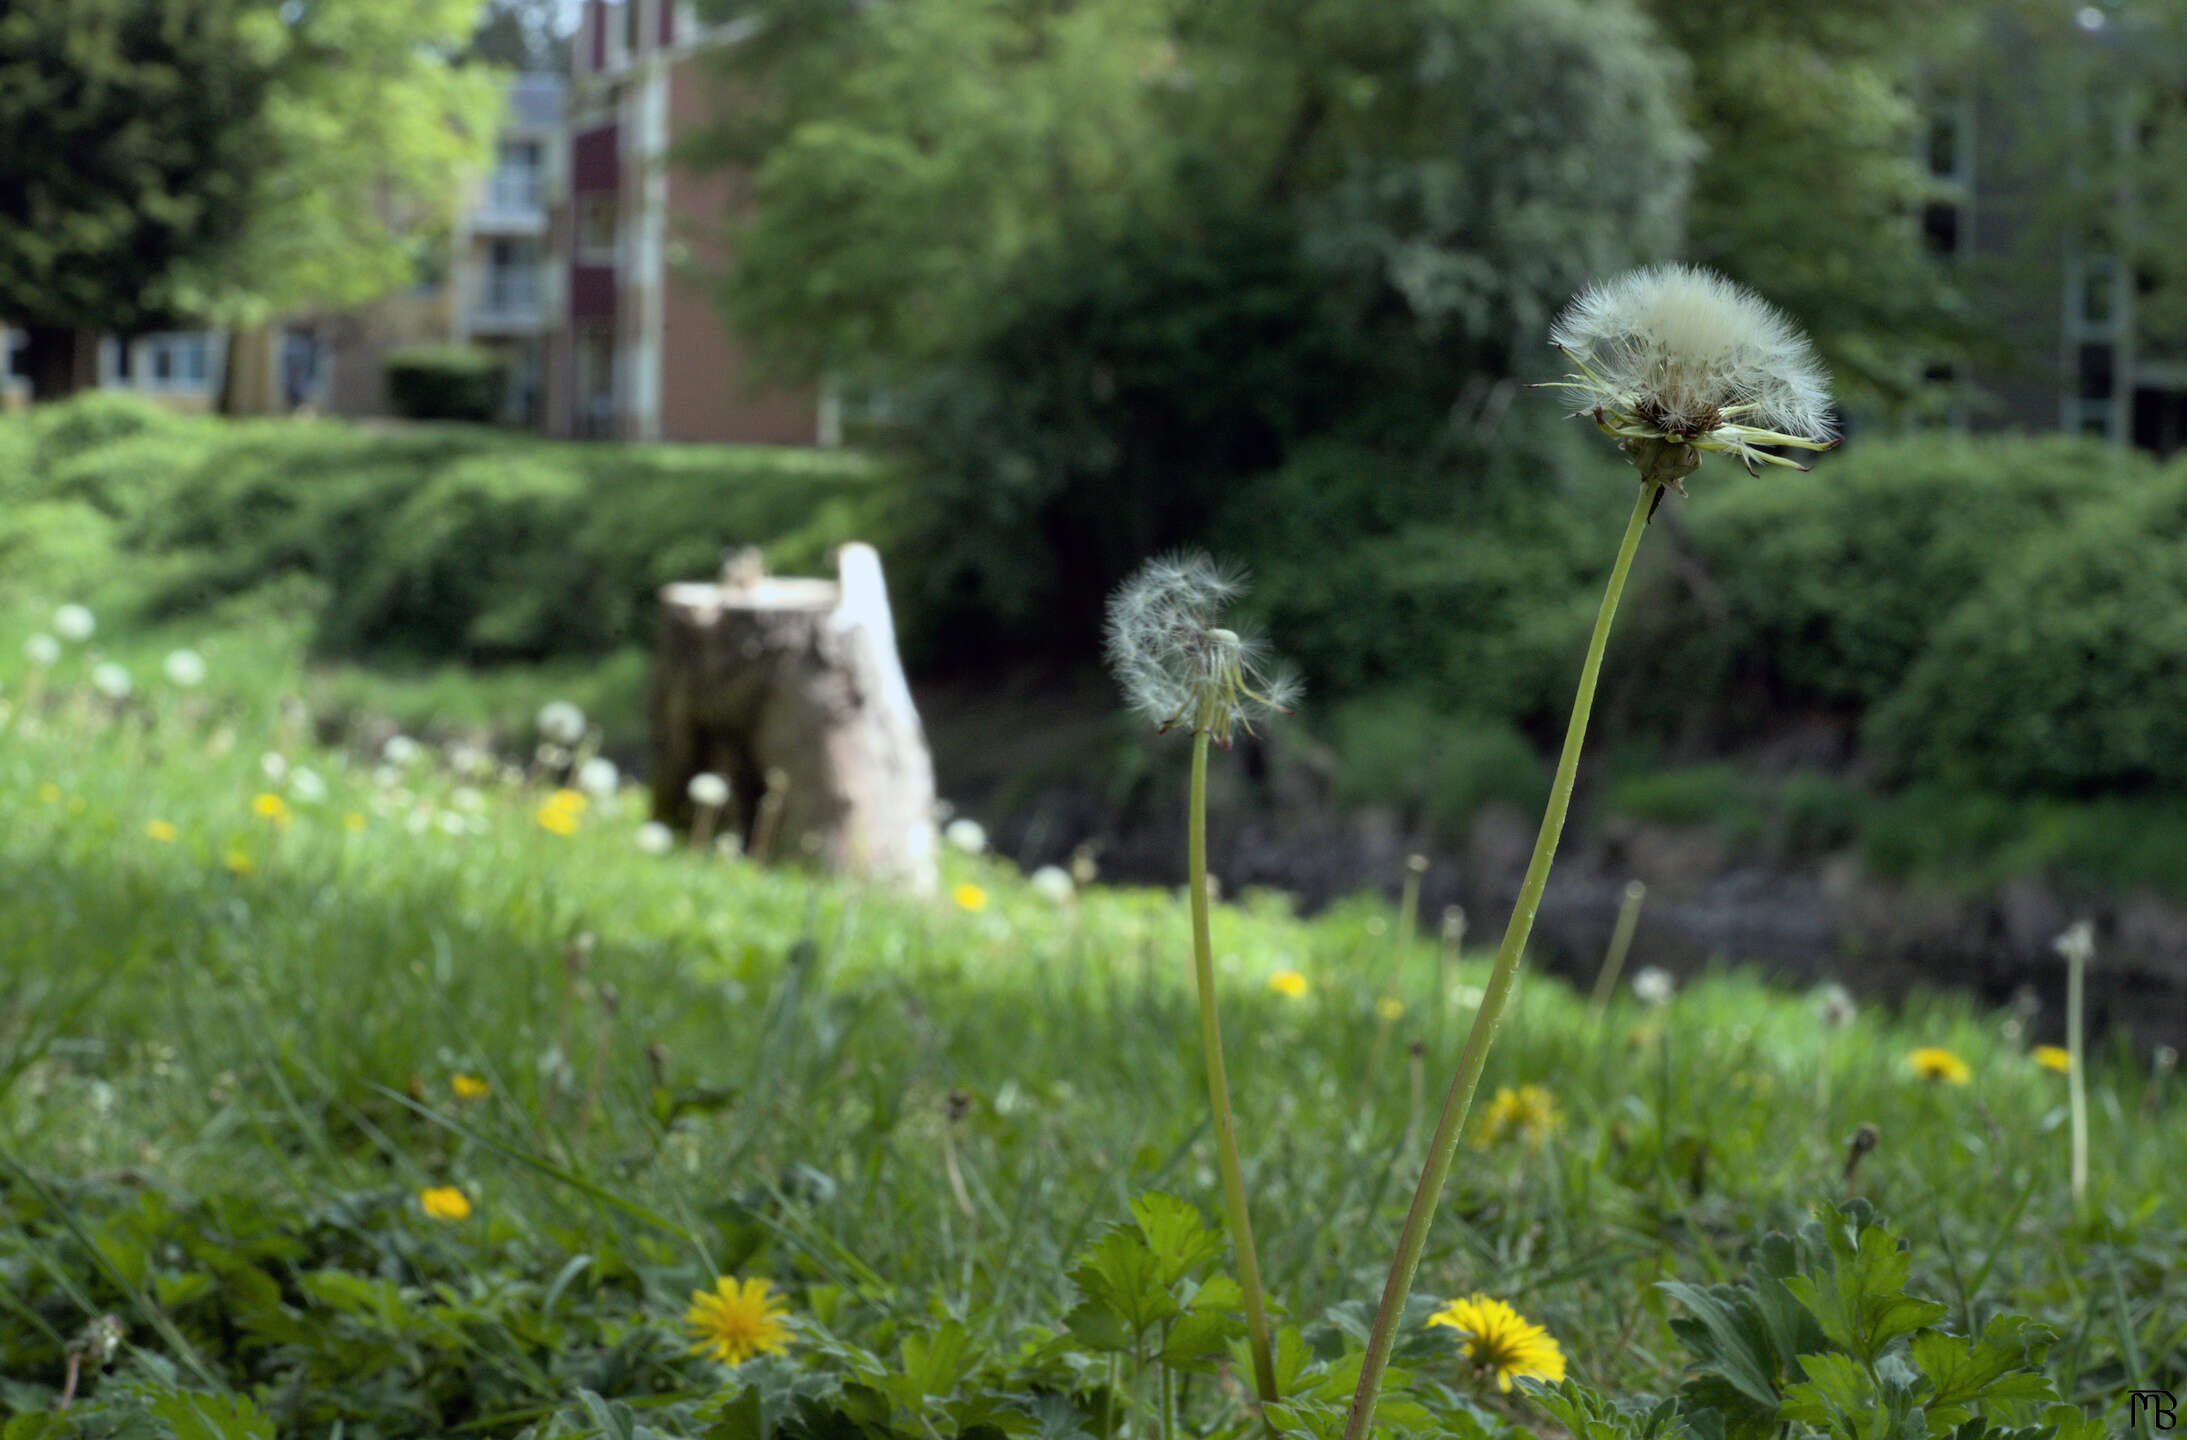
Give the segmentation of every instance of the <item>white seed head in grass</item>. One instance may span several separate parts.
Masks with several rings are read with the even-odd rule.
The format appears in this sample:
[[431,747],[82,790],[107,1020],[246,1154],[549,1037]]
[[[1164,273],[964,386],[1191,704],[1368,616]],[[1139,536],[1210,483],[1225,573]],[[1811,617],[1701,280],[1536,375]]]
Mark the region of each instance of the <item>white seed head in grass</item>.
[[556,700],[543,705],[537,716],[537,727],[541,736],[547,741],[566,747],[574,746],[583,738],[586,728],[586,717],[580,707],[568,701]]
[[657,821],[647,821],[640,825],[633,836],[637,847],[646,854],[657,855],[665,854],[675,847],[675,836],[668,826]]
[[43,668],[56,664],[61,657],[62,647],[60,641],[52,635],[44,633],[35,633],[26,640],[24,650],[26,657],[31,664]]
[[96,618],[88,608],[80,604],[69,603],[59,606],[52,617],[52,629],[62,640],[72,643],[80,643],[89,639],[96,629]]
[[108,699],[118,701],[128,698],[134,689],[132,679],[125,667],[113,662],[105,662],[96,666],[92,672],[91,681],[95,689]]
[[730,786],[722,776],[711,772],[702,772],[693,776],[687,784],[687,796],[696,805],[712,809],[718,809],[726,805],[730,797]]
[[1675,264],[1645,268],[1590,287],[1573,300],[1552,326],[1550,338],[1577,370],[1549,386],[1578,394],[1582,408],[1646,475],[1674,486],[1697,465],[1701,450],[1732,454],[1753,474],[1762,463],[1807,468],[1762,446],[1822,451],[1837,443],[1828,378],[1810,342],[1785,315],[1752,292],[1707,269]]
[[579,767],[576,778],[576,788],[597,800],[613,799],[619,791],[621,777],[619,769],[613,761],[599,755],[588,759]]
[[1267,672],[1265,644],[1220,624],[1223,608],[1245,591],[1243,578],[1199,554],[1182,554],[1149,560],[1110,599],[1106,647],[1111,667],[1134,707],[1164,730],[1181,724],[1206,733],[1227,748],[1234,728],[1241,725],[1252,734],[1252,720],[1290,714],[1300,688],[1296,679]]
[[163,672],[170,683],[181,688],[193,688],[203,683],[207,674],[207,666],[201,655],[193,649],[178,649],[168,654],[163,663]]

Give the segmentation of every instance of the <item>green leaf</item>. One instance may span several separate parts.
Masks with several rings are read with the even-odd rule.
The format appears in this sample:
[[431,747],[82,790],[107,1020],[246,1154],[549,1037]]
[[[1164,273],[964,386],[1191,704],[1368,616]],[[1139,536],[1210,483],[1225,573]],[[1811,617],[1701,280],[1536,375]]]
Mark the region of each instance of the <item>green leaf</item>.
[[1296,1327],[1287,1325],[1280,1329],[1275,1339],[1273,1361],[1277,1392],[1287,1396],[1294,1395],[1300,1377],[1314,1361],[1313,1352]]
[[168,1395],[149,1407],[151,1415],[171,1428],[176,1440],[273,1440],[275,1432],[272,1421],[247,1397],[233,1394],[217,1395],[185,1391]]
[[928,1333],[906,1335],[902,1343],[902,1373],[916,1388],[919,1396],[945,1396],[954,1392],[977,1358],[971,1343],[971,1334],[961,1322],[950,1318]]
[[1132,1199],[1131,1210],[1143,1238],[1160,1265],[1164,1286],[1172,1285],[1202,1265],[1217,1259],[1225,1249],[1223,1237],[1207,1226],[1196,1207],[1176,1197],[1157,1191],[1148,1191]]
[[1161,1261],[1138,1230],[1120,1225],[1111,1228],[1081,1257],[1071,1276],[1088,1300],[1107,1309],[1134,1333],[1180,1313],[1177,1303],[1169,1290]]
[[2045,1401],[2058,1398],[2047,1377],[2036,1367],[2054,1334],[2023,1316],[1999,1316],[1990,1321],[1971,1348],[1963,1338],[1932,1330],[1916,1335],[1910,1342],[1910,1360],[1928,1380],[1932,1389],[1926,1404],[1933,1423],[1954,1426],[1973,1417],[1977,1403],[2007,1400]]
[[1774,1349],[1769,1325],[1750,1293],[1733,1286],[1699,1287],[1682,1282],[1664,1281],[1657,1287],[1687,1307],[1695,1317],[1692,1321],[1673,1320],[1672,1327],[1693,1353],[1697,1370],[1717,1376],[1757,1407],[1772,1411],[1781,1403],[1776,1381],[1780,1363]]
[[1868,1363],[1873,1363],[1891,1339],[1939,1320],[1949,1311],[1947,1306],[1902,1293],[1910,1264],[1905,1245],[1878,1225],[1861,1229],[1855,1242],[1848,1246],[1841,1230],[1829,1231],[1835,1266],[1819,1278],[1801,1275],[1787,1277],[1783,1283],[1808,1308],[1831,1341]]
[[1228,1311],[1193,1309],[1170,1327],[1159,1356],[1161,1362],[1176,1369],[1212,1372],[1220,1368],[1216,1361],[1227,1352],[1231,1341],[1243,1335],[1246,1329],[1243,1319]]
[[1801,1357],[1808,1379],[1788,1387],[1781,1413],[1786,1419],[1814,1426],[1834,1436],[1853,1437],[1871,1434],[1861,1420],[1882,1409],[1882,1398],[1858,1362],[1846,1354],[1827,1352]]

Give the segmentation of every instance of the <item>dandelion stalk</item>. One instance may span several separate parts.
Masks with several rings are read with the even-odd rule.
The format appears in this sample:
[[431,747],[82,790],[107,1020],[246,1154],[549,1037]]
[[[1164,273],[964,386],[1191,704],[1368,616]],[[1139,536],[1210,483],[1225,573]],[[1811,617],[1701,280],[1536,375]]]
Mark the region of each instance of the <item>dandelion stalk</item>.
[[1598,1023],[1604,1014],[1628,954],[1646,892],[1644,883],[1634,879],[1625,886],[1619,915],[1590,1002],[1590,1008]]
[[1458,1062],[1383,1292],[1345,1432],[1347,1440],[1366,1440],[1372,1425],[1374,1409],[1421,1256],[1491,1044],[1530,932],[1566,817],[1609,632],[1649,514],[1664,484],[1651,478],[1641,486],[1596,619],[1548,805],[1514,910]]
[[2076,1210],[2085,1209],[2088,1165],[2088,1135],[2084,1059],[2084,1004],[2085,970],[2094,950],[2091,924],[2082,919],[2055,940],[2055,948],[2068,964],[2067,1015],[2069,1114],[2071,1136],[2070,1191]]
[[1344,1440],[1367,1440],[1396,1334],[1462,1130],[1536,913],[1565,819],[1609,632],[1643,530],[1667,490],[1679,492],[1706,452],[1730,455],[1752,474],[1765,464],[1805,468],[1765,447],[1823,450],[1833,446],[1827,379],[1805,336],[1767,303],[1712,272],[1674,265],[1641,270],[1584,291],[1558,319],[1549,336],[1575,368],[1551,388],[1577,393],[1581,408],[1639,470],[1642,483],[1596,618],[1551,795],[1515,908],[1458,1064],[1382,1296],[1347,1422]]
[[1188,829],[1188,880],[1202,1040],[1228,1224],[1232,1234],[1244,1303],[1257,1393],[1264,1405],[1278,1400],[1262,1282],[1248,1211],[1226,1071],[1216,997],[1209,914],[1205,837],[1207,764],[1211,725],[1204,723],[1194,733]]
[[1219,624],[1221,609],[1242,591],[1242,581],[1199,554],[1151,560],[1111,598],[1107,638],[1110,662],[1134,706],[1163,730],[1189,723],[1193,732],[1188,828],[1188,888],[1203,1049],[1228,1225],[1236,1254],[1258,1397],[1264,1406],[1279,1400],[1259,1265],[1252,1235],[1221,1040],[1209,920],[1210,886],[1206,861],[1206,785],[1210,743],[1230,746],[1233,730],[1258,718],[1287,714],[1298,687],[1286,678],[1264,674],[1260,642]]

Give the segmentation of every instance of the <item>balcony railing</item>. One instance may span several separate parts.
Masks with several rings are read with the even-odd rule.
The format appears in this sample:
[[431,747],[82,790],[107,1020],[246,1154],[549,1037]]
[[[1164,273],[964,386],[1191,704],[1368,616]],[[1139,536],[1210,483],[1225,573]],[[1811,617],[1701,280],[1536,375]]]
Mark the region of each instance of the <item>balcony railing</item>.
[[479,203],[473,213],[473,228],[487,230],[512,230],[543,233],[546,225],[543,178],[538,170],[531,168],[498,168],[490,174]]
[[544,317],[542,288],[537,271],[489,273],[472,309],[471,328],[477,332],[500,333],[534,330],[540,327]]

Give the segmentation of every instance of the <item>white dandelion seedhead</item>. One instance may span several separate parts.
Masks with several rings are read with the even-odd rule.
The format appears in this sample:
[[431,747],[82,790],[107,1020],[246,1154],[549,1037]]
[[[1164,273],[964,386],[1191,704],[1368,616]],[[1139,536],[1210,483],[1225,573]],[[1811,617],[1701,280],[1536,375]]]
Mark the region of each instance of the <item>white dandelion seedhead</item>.
[[1631,982],[1635,996],[1649,1006],[1661,1006],[1667,1004],[1676,996],[1676,981],[1668,971],[1656,966],[1642,967]]
[[89,639],[96,629],[95,615],[85,606],[75,603],[66,603],[57,608],[51,621],[53,631],[63,640],[72,643],[80,643]]
[[167,655],[163,664],[164,674],[170,683],[181,688],[194,688],[205,680],[207,673],[207,664],[197,651],[185,648],[176,650]]
[[665,854],[675,847],[675,836],[668,826],[657,821],[646,821],[638,827],[634,836],[635,846],[645,853],[655,855]]
[[95,667],[91,675],[92,684],[102,695],[111,700],[118,701],[128,698],[133,690],[133,681],[128,671],[122,666],[113,662],[104,662]]
[[1641,450],[1631,442],[1655,441],[1734,454],[1752,472],[1765,463],[1802,467],[1759,446],[1825,449],[1836,443],[1828,378],[1809,341],[1782,312],[1748,290],[1707,269],[1675,264],[1645,268],[1590,287],[1573,300],[1551,328],[1550,339],[1578,368],[1552,387],[1578,393],[1588,414],[1639,462]]
[[26,640],[24,650],[29,663],[42,668],[52,666],[58,662],[62,653],[61,642],[50,634],[34,633]]
[[709,809],[719,809],[728,803],[730,796],[730,786],[722,776],[711,772],[702,772],[693,776],[687,784],[687,795],[694,804]]
[[1181,554],[1149,560],[1111,597],[1106,645],[1112,668],[1135,708],[1165,729],[1183,723],[1228,747],[1234,727],[1242,723],[1250,734],[1252,720],[1290,713],[1300,687],[1294,678],[1266,673],[1264,644],[1219,624],[1223,607],[1244,592],[1243,578],[1199,554]]
[[966,816],[950,820],[943,833],[944,840],[953,847],[965,853],[977,855],[985,852],[988,847],[988,838],[984,826]]
[[595,756],[588,759],[579,767],[576,778],[576,788],[595,799],[602,800],[612,799],[619,791],[621,777],[619,769],[613,761],[601,756]]
[[583,711],[575,704],[564,700],[553,700],[542,706],[537,716],[537,730],[546,741],[566,747],[575,746],[584,736],[586,729],[586,718]]

